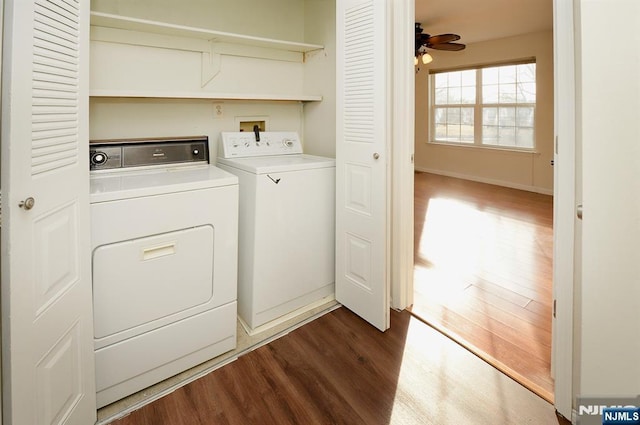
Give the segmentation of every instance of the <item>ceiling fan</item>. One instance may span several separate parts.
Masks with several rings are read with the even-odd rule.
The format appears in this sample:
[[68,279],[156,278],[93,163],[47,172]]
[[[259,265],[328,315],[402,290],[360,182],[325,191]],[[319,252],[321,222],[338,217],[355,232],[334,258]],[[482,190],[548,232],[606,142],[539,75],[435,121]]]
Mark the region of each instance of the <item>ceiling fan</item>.
[[419,59],[421,58],[424,64],[431,62],[432,58],[428,53],[427,49],[451,51],[459,51],[465,49],[466,45],[461,43],[454,43],[462,37],[456,34],[448,34],[432,35],[424,33],[420,23],[415,23],[415,63],[417,64]]

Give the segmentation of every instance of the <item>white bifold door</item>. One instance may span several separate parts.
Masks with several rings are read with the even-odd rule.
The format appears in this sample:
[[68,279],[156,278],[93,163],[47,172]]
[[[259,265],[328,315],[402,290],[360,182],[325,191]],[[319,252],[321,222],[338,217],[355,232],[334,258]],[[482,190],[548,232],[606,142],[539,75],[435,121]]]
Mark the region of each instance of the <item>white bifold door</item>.
[[88,120],[89,0],[4,0],[2,78],[2,138],[1,161],[2,219],[1,241],[2,263],[2,361],[3,425],[93,424],[96,420],[91,300],[89,225]]
[[383,332],[389,327],[389,228],[387,167],[389,163],[390,119],[389,70],[391,32],[389,22],[389,2],[378,0],[338,0],[336,7],[337,46],[336,51],[337,79],[336,202],[336,299]]

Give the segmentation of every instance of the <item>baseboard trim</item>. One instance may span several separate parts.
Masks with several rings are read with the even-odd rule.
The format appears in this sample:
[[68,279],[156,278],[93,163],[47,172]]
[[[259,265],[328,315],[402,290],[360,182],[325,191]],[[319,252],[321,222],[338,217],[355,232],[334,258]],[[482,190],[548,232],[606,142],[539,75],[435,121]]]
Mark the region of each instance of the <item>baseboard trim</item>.
[[502,180],[486,178],[459,173],[440,170],[415,166],[415,171],[423,172],[456,178],[505,187],[553,196],[553,190],[539,187],[514,183]]

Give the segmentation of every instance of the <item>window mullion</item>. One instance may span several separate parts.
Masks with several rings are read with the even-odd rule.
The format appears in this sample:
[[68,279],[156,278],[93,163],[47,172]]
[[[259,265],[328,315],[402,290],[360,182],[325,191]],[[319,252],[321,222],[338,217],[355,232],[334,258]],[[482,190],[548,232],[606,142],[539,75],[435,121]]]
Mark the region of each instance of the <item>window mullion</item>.
[[430,75],[428,79],[429,91],[429,106],[430,114],[428,134],[428,141],[432,141],[436,140],[436,109],[436,91],[437,89],[434,75]]
[[482,145],[482,70],[477,68],[476,73],[476,101],[474,107],[474,144]]

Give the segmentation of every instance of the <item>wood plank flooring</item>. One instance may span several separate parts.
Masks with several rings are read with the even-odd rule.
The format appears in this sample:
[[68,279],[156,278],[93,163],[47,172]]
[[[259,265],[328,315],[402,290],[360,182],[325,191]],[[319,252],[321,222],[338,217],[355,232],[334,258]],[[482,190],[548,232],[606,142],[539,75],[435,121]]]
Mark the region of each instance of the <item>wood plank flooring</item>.
[[552,242],[553,238],[552,197],[534,193],[425,173],[415,173],[415,239],[414,298],[413,313],[462,344],[549,401],[553,402],[553,381],[550,374],[552,297]]
[[146,406],[115,422],[119,425],[300,424],[397,425],[522,424],[569,424],[556,416],[553,406],[484,362],[437,331],[411,316],[408,312],[391,312],[391,328],[383,334],[343,307],[323,316]]

